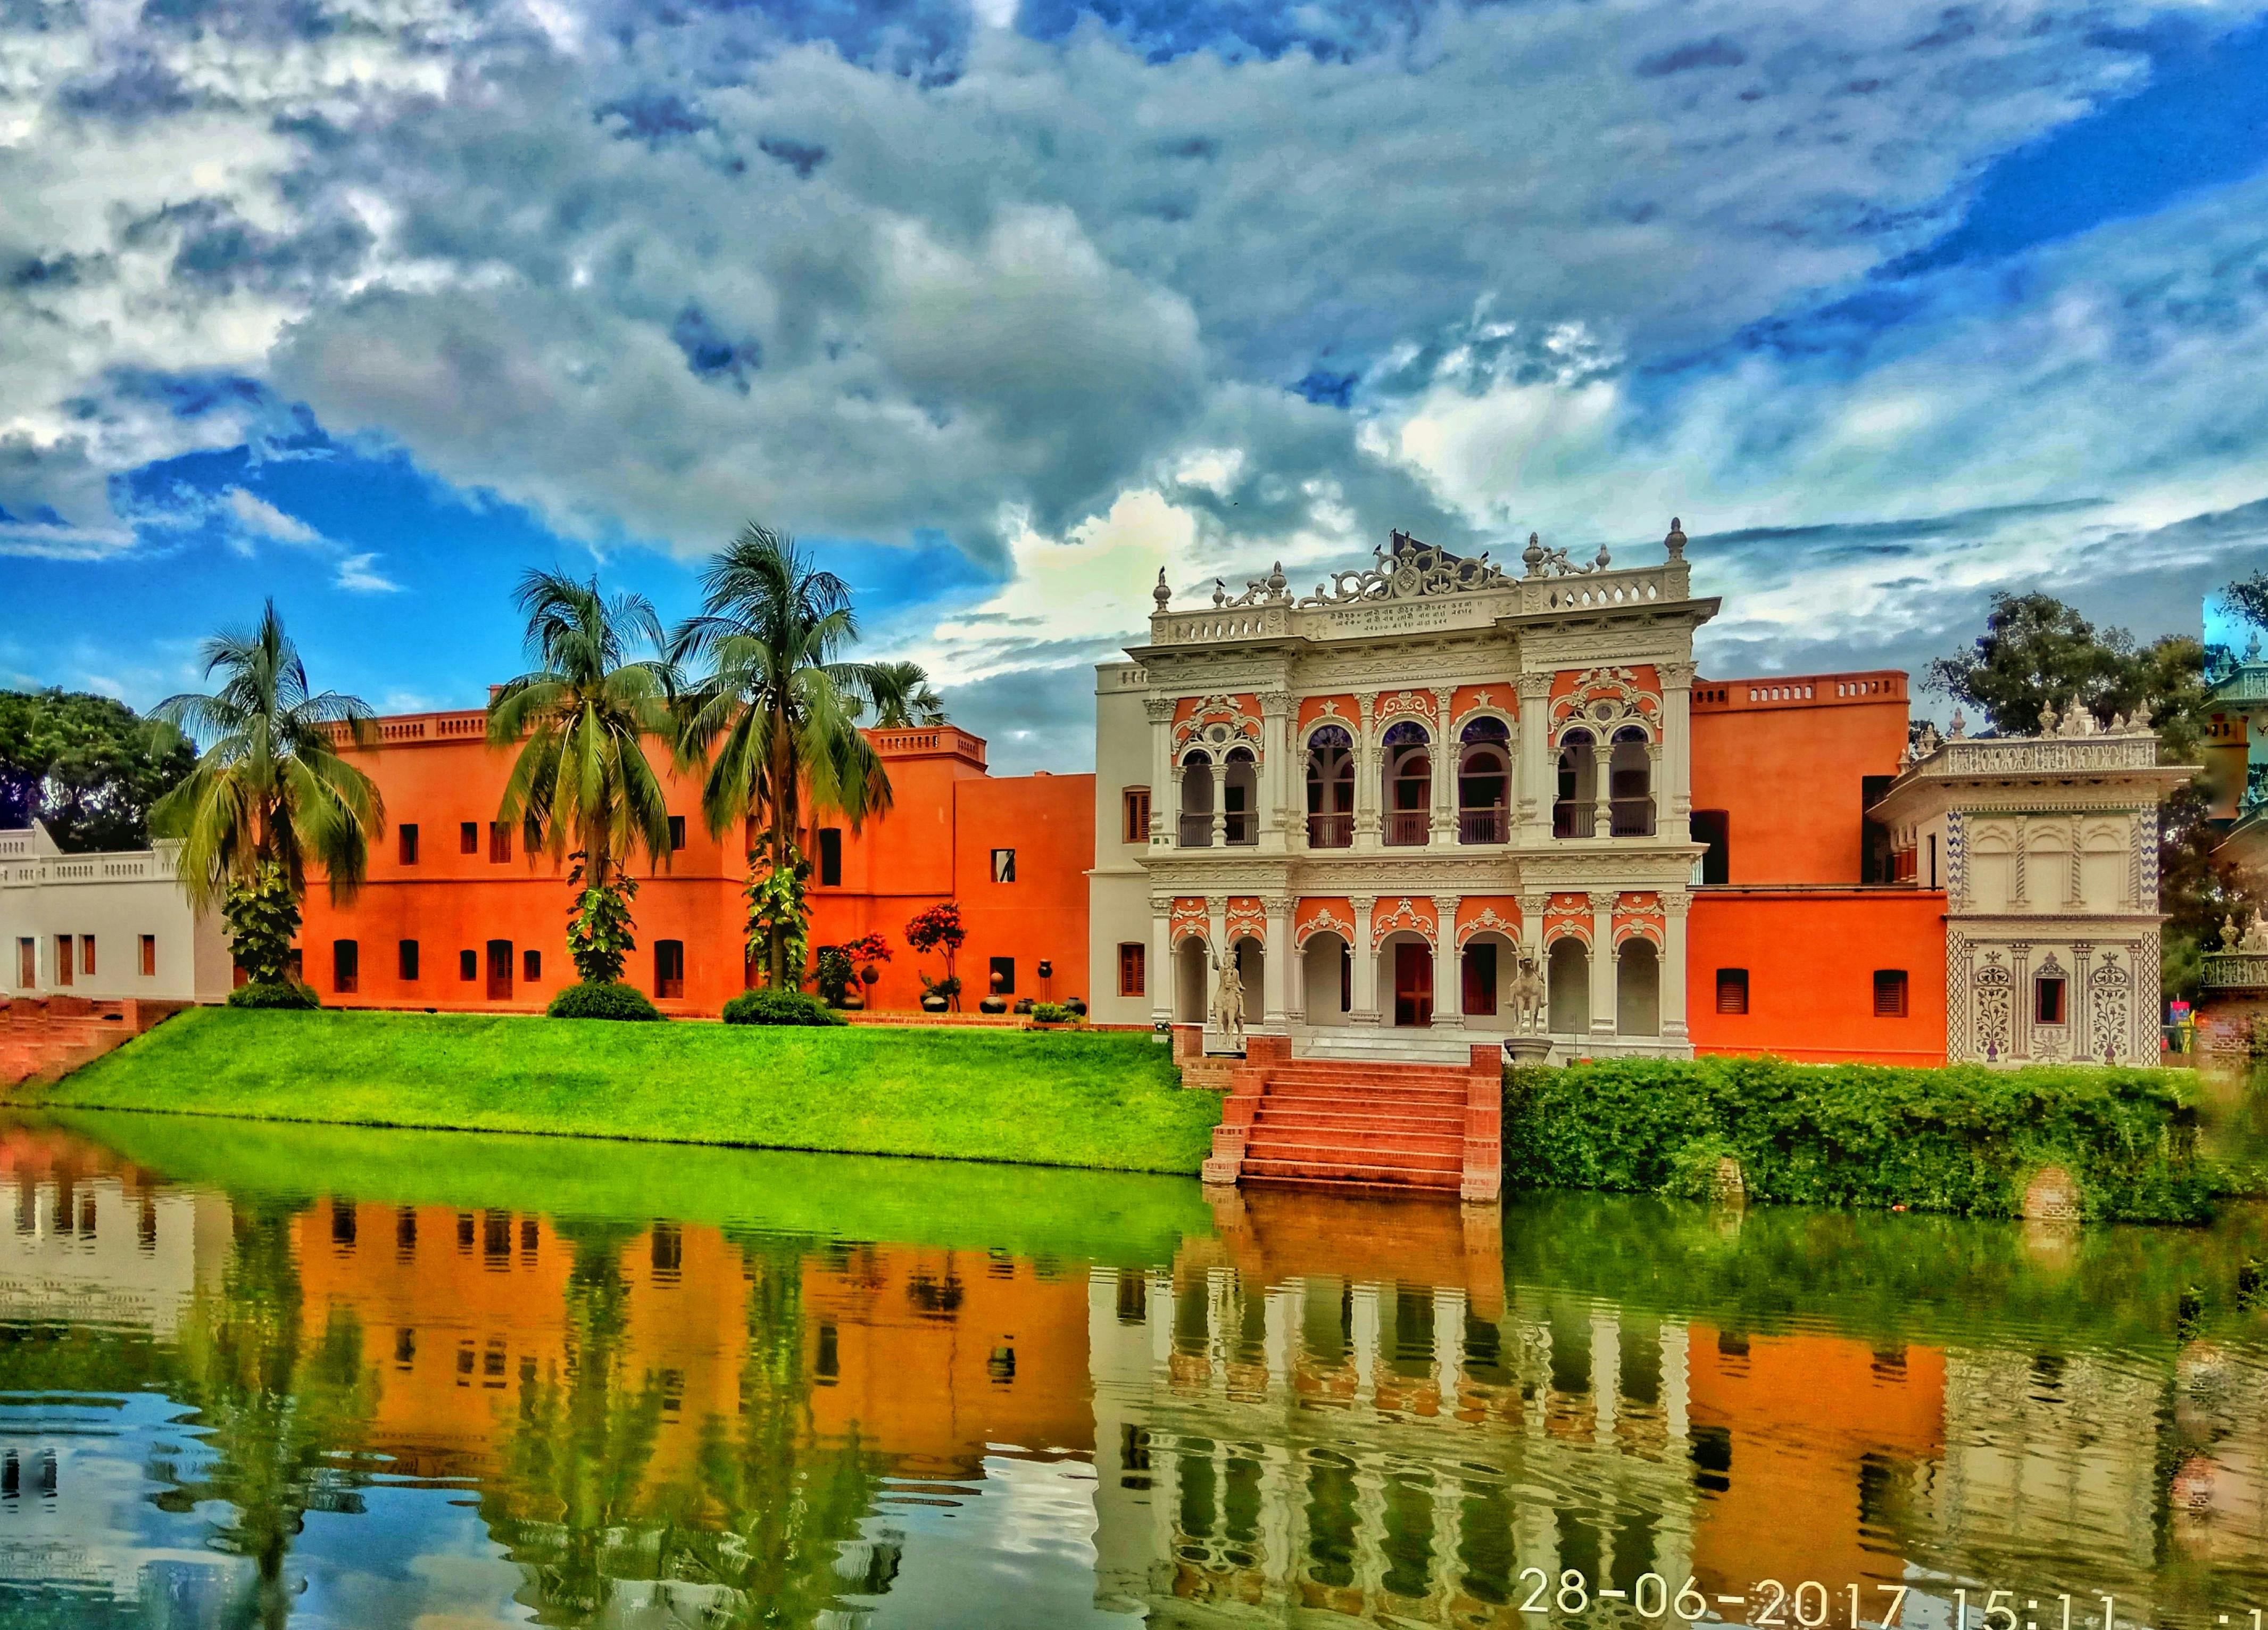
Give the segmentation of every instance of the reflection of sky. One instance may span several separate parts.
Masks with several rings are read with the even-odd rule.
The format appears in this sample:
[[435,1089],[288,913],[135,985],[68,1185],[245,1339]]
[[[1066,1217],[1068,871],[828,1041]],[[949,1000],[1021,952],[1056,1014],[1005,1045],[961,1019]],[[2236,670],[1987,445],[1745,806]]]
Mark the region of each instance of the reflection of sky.
[[534,1622],[534,1613],[512,1600],[524,1575],[489,1536],[478,1513],[475,1494],[465,1487],[381,1482],[361,1490],[359,1514],[309,1513],[292,1557],[307,1586],[296,1606],[292,1624],[311,1630],[448,1630]]

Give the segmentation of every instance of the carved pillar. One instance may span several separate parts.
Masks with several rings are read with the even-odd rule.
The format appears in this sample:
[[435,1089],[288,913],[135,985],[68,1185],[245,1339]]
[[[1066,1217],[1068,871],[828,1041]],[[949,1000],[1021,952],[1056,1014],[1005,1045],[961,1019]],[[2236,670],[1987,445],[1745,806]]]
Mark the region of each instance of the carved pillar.
[[1658,739],[1646,744],[1649,767],[1647,781],[1648,795],[1653,815],[1651,824],[1657,834],[1660,834],[1668,822],[1663,812],[1667,806],[1664,785],[1665,744]]
[[1660,896],[1664,914],[1664,940],[1659,975],[1659,1005],[1660,1034],[1665,1041],[1683,1042],[1689,1038],[1688,1009],[1687,920],[1692,896],[1682,891],[1663,891]]
[[1457,842],[1457,793],[1458,749],[1454,733],[1452,712],[1454,687],[1434,687],[1432,693],[1436,700],[1437,729],[1431,781],[1431,842],[1436,846]]
[[1212,771],[1212,804],[1211,815],[1211,845],[1217,850],[1227,844],[1227,825],[1226,821],[1228,767],[1225,759],[1214,765]]
[[[1228,1038],[1216,1029],[1211,1014],[1219,973],[1211,964],[1215,957],[1226,961],[1233,957],[1234,949],[1227,943],[1226,921],[1226,898],[1220,895],[1207,895],[1207,966],[1201,985],[1204,1047],[1209,1051],[1216,1045],[1226,1046]],[[1247,993],[1247,1014],[1249,1020],[1252,993]]]
[[1265,987],[1264,1022],[1272,1030],[1288,1031],[1294,1005],[1293,992],[1299,987],[1291,941],[1292,900],[1284,896],[1270,896],[1263,899],[1266,918],[1264,979]]
[[1521,892],[1517,897],[1521,914],[1520,943],[1526,955],[1543,970],[1543,935],[1550,896],[1545,892]]
[[1168,1026],[1173,1022],[1178,981],[1171,934],[1171,896],[1153,896],[1150,902],[1152,917],[1152,943],[1147,977],[1153,1025]]
[[2028,868],[2029,831],[2029,815],[2018,814],[2014,822],[2012,891],[2010,904],[2012,910],[2022,911],[2029,905]]
[[1376,698],[1367,691],[1358,696],[1359,722],[1355,743],[1353,845],[1357,851],[1375,851],[1380,845],[1381,762],[1372,734]]
[[1465,1026],[1462,1006],[1462,960],[1455,943],[1455,921],[1460,901],[1456,896],[1432,897],[1436,913],[1435,984],[1432,1024],[1437,1029],[1461,1029]]
[[1172,720],[1174,706],[1173,698],[1152,695],[1145,698],[1145,707],[1151,725],[1152,745],[1151,787],[1152,791],[1148,842],[1152,848],[1170,847],[1176,841],[1173,836],[1179,802],[1178,777],[1173,767]]
[[[1609,740],[1595,739],[1589,750],[1594,768],[1594,837],[1603,838],[1612,837],[1611,791],[1613,746]],[[1602,738],[1604,733],[1594,728],[1594,738]]]
[[1373,917],[1376,896],[1359,896],[1351,898],[1355,919],[1351,973],[1351,1007],[1346,1016],[1349,1025],[1377,1026],[1381,1022],[1376,989],[1376,952],[1373,941]]
[[1690,697],[1695,668],[1692,663],[1658,664],[1657,670],[1662,686],[1664,749],[1666,786],[1659,774],[1654,786],[1658,828],[1678,842],[1689,840],[1691,792]]
[[1591,890],[1587,896],[1592,912],[1593,939],[1589,971],[1590,1031],[1594,1036],[1613,1036],[1617,1029],[1616,963],[1613,940],[1613,911],[1618,896],[1615,890]]
[[1550,837],[1553,803],[1556,796],[1556,781],[1549,740],[1549,696],[1552,675],[1549,673],[1530,673],[1519,675],[1519,737],[1517,744],[1517,837],[1521,844],[1542,844]]
[[1263,713],[1262,756],[1257,797],[1260,804],[1258,837],[1263,847],[1279,851],[1285,844],[1293,802],[1291,699],[1287,692],[1270,690],[1259,697]]

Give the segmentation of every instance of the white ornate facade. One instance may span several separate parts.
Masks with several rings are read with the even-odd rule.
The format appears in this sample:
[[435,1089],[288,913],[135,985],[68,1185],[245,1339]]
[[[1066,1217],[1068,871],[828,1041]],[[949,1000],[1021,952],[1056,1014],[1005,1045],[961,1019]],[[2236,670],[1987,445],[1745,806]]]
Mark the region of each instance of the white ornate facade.
[[1886,828],[1906,876],[1947,893],[1947,1051],[1949,1061],[2155,1063],[2159,1055],[2160,931],[2157,807],[2193,770],[2159,764],[2158,741],[2145,718],[2101,729],[2082,712],[2064,721],[2047,715],[2038,736],[1944,740],[1911,763],[1871,813]]
[[1690,840],[1692,638],[1719,602],[1690,595],[1684,535],[1673,524],[1664,560],[1637,569],[1613,566],[1605,550],[1582,566],[1531,539],[1518,574],[1396,535],[1373,564],[1294,597],[1280,572],[1195,610],[1175,610],[1161,579],[1148,642],[1098,671],[1098,852],[1090,902],[1095,1017],[1111,1022],[1199,1023],[1208,1008],[1210,962],[1223,948],[1239,959],[1248,1027],[1318,1053],[1454,1054],[1512,1025],[1507,993],[1523,955],[1548,970],[1552,1030],[1560,1055],[1687,1054],[1685,918],[1698,846]]

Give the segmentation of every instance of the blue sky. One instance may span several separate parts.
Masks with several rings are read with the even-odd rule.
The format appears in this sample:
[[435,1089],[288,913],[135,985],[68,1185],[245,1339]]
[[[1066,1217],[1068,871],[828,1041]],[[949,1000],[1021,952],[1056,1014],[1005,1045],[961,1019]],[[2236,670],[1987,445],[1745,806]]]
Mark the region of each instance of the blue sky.
[[670,7],[628,0],[18,0],[0,8],[0,683],[65,683],[145,703],[195,682],[197,641],[274,595],[322,682],[390,709],[474,704],[519,661],[509,594],[529,565],[564,566],[688,610],[702,557],[752,516],[801,535],[858,587],[871,653],[919,657],[1006,769],[1087,763],[1087,665],[1137,634],[1159,568],[1188,594],[1285,562],[1297,582],[1361,560],[1392,527],[1462,548],[1525,538],[1646,558],[1679,513],[1702,586],[1727,599],[1703,654],[1717,674],[1919,663],[1971,638],[1992,590],[2044,586],[2146,636],[2196,624],[2199,596],[2268,554],[2268,26],[2256,6],[1644,4],[1077,4],[1065,0]]

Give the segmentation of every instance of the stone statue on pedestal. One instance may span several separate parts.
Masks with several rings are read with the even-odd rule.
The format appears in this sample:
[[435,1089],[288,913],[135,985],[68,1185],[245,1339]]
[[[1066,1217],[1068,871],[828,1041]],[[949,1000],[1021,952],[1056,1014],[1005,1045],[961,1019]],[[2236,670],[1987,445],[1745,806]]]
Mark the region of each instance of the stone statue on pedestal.
[[1211,1013],[1213,1028],[1240,1052],[1245,1046],[1245,1003],[1233,949],[1227,954],[1213,953],[1211,959],[1218,977]]
[[1523,948],[1520,953],[1509,992],[1513,1030],[1521,1035],[1542,1035],[1548,1030],[1548,987],[1535,957]]

